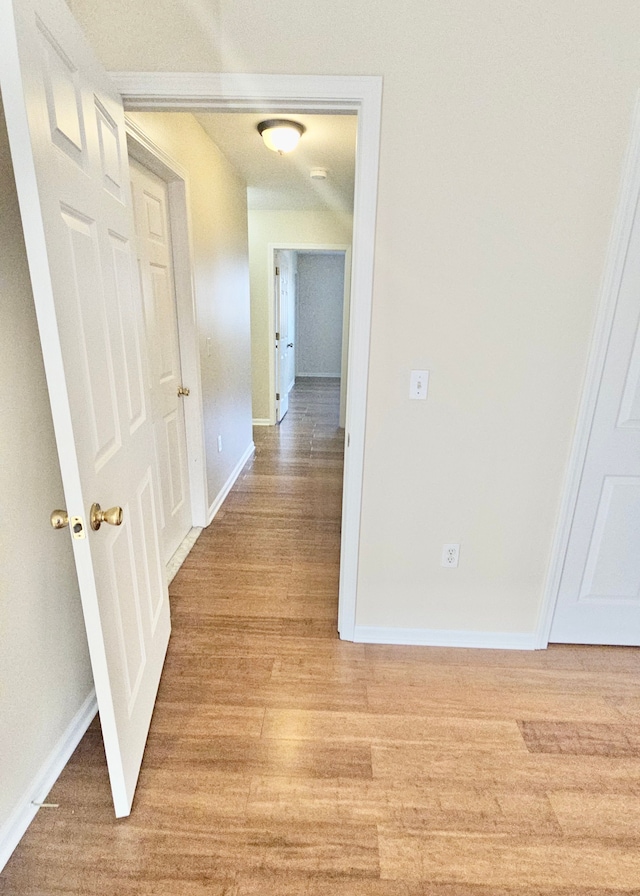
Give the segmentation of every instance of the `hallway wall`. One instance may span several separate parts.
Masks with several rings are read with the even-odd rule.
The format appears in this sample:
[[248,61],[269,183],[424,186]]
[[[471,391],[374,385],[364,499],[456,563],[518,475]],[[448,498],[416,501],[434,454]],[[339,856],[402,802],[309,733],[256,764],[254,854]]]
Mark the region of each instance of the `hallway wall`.
[[298,270],[297,311],[298,329],[296,359],[296,374],[300,376],[321,377],[341,377],[345,262],[344,254],[312,253],[297,252]]

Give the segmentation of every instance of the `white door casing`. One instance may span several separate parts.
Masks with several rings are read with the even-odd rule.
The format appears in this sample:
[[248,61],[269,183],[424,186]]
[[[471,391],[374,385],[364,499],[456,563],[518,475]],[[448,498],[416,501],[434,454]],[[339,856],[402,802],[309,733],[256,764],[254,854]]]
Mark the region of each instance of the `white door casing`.
[[176,307],[176,296],[172,261],[173,253],[167,185],[156,175],[131,158],[130,169],[136,233],[136,242],[143,302],[150,374],[149,391],[156,441],[156,450],[160,474],[161,515],[163,558],[166,565],[191,529],[191,512],[188,475],[184,404],[191,397],[178,394],[183,385]]
[[[227,73],[112,72],[111,77],[124,99],[126,108],[141,110],[182,109],[196,105],[201,109],[262,112],[265,107],[278,108],[282,113],[299,111],[332,112],[355,112],[358,116],[354,202],[348,359],[349,363],[346,406],[346,440],[343,495],[338,628],[342,639],[353,640],[355,633],[360,529],[364,465],[364,451],[370,340],[383,79],[379,76],[305,75],[266,75]],[[276,366],[270,363],[270,378]],[[270,389],[275,392],[274,383],[270,382]]]
[[[63,0],[17,0],[0,5],[3,50],[0,66],[3,98],[68,514],[77,520],[72,540],[115,809],[119,817],[130,811],[170,632],[169,605],[158,534],[158,483],[153,448],[153,432],[146,391],[147,365],[139,290],[132,244],[133,230],[122,102],[93,55]],[[92,502],[123,507],[123,525],[90,529],[89,512]],[[43,520],[52,508],[43,508]]]

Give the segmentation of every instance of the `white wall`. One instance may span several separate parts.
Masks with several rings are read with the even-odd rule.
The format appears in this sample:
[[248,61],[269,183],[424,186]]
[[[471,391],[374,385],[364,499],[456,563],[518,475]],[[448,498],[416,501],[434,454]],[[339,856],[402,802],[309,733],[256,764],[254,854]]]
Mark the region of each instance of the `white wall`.
[[[199,332],[206,450],[208,501],[210,507],[252,442],[251,415],[251,355],[246,187],[192,115],[185,113],[131,113],[130,117],[153,142],[183,168],[188,174],[194,265],[193,275]],[[218,453],[217,436],[222,435],[223,452]]]
[[269,342],[272,337],[273,324],[269,319],[268,288],[268,269],[269,245],[292,246],[303,244],[312,245],[350,245],[352,236],[352,222],[350,218],[325,211],[261,211],[249,210],[249,249],[251,293],[252,374],[253,384],[253,419],[268,419],[273,413],[269,400]]
[[[536,623],[584,373],[604,259],[633,105],[640,85],[639,21],[637,4],[624,0],[514,2],[510,0],[413,0],[377,3],[374,16],[366,0],[326,0],[321,13],[307,0],[220,0],[172,10],[147,0],[103,4],[95,0],[71,0],[103,62],[110,68],[317,74],[376,74],[384,77],[374,293],[357,617],[359,625],[530,633]],[[407,401],[409,369],[431,369],[430,399],[425,403]],[[441,545],[452,540],[462,543],[460,567],[455,571],[440,568]],[[153,22],[153,38],[139,41],[138,21]]]
[[298,252],[297,309],[298,333],[296,357],[296,373],[300,376],[341,377],[345,254],[313,253]]
[[[65,508],[35,315],[3,114],[0,104],[0,306],[3,315],[0,330],[0,380],[3,385],[0,406],[0,490],[2,508],[0,528],[0,832],[15,811],[27,807],[31,799],[39,797],[33,791],[34,782],[93,687],[79,593],[68,531],[54,531],[49,524],[49,513],[56,508]],[[0,868],[3,843],[0,837]]]

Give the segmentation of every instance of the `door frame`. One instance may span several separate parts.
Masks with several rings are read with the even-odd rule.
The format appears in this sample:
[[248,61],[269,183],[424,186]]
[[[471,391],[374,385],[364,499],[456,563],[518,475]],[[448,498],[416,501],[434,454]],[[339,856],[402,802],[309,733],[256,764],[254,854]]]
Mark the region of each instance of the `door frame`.
[[[269,368],[269,402],[270,414],[267,426],[276,424],[276,353],[273,335],[276,331],[275,272],[274,254],[276,250],[291,250],[297,252],[343,252],[345,257],[344,262],[344,283],[341,357],[340,426],[344,428],[346,423],[346,388],[349,359],[350,305],[351,283],[351,244],[331,244],[327,243],[317,244],[279,241],[268,244],[267,276],[268,288],[267,298],[268,318],[271,322],[271,337],[268,344]],[[296,310],[298,303],[298,298],[296,293]]]
[[363,484],[366,414],[370,342],[382,95],[382,76],[362,76],[262,75],[258,74],[110,72],[111,79],[123,98],[125,109],[138,110],[260,111],[276,109],[280,112],[358,113],[354,204],[349,341],[349,373],[347,387],[346,427],[338,623],[341,639],[354,640],[356,615],[361,512]]
[[174,160],[151,140],[137,124],[125,115],[128,155],[160,178],[167,186],[172,244],[172,257],[175,286],[177,324],[182,378],[190,390],[189,400],[183,403],[186,436],[187,468],[191,506],[191,527],[206,527],[208,520],[205,438],[197,315],[192,275],[194,260],[190,227],[189,174]]
[[634,217],[640,198],[640,93],[638,93],[632,118],[630,139],[625,158],[601,284],[598,308],[590,347],[587,367],[576,427],[564,485],[559,514],[535,637],[535,647],[542,650],[548,646],[566,556],[585,462],[617,304]]

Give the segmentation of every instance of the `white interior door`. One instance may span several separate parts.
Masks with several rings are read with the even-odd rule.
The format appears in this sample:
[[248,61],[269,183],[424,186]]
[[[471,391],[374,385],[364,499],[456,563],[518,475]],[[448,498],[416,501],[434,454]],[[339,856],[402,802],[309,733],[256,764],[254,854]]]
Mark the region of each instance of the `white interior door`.
[[276,322],[276,421],[281,422],[288,410],[288,354],[290,350],[289,343],[289,306],[290,272],[287,253],[281,250],[275,250],[274,254],[275,272],[275,300]]
[[574,514],[550,638],[554,642],[640,646],[640,216],[636,208],[619,294]]
[[161,512],[163,555],[165,564],[169,561],[190,530],[192,521],[188,478],[185,421],[183,402],[190,399],[182,380],[175,288],[172,259],[173,255],[167,186],[160,178],[131,158],[130,167],[138,259],[143,300],[150,373],[150,401],[154,425],[157,456],[160,472]]
[[288,249],[286,253],[288,263],[287,314],[287,324],[288,328],[286,348],[287,347],[285,380],[287,393],[295,386],[296,368],[296,303],[297,281],[297,253]]
[[[121,102],[90,50],[63,0],[8,0],[0,5],[2,44],[0,76],[60,462],[96,691],[116,814],[127,815],[131,807],[170,632],[169,605],[159,542],[157,469],[154,462],[153,429],[146,389],[147,367],[141,304],[134,252],[124,117]],[[94,502],[122,507],[122,525],[102,524],[97,532],[90,527],[90,508]]]

